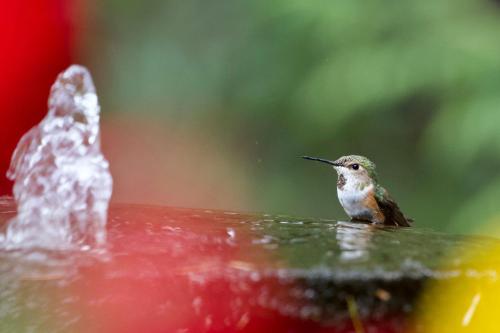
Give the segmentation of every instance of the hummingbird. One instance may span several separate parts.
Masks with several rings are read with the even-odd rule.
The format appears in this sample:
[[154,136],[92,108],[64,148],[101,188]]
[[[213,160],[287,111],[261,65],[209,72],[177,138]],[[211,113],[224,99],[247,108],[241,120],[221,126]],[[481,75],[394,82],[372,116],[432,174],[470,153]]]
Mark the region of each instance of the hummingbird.
[[331,165],[336,171],[338,176],[337,185],[337,193],[340,203],[352,221],[359,221],[394,226],[409,227],[413,221],[402,213],[397,203],[391,197],[386,189],[379,184],[376,169],[376,165],[366,157],[357,155],[348,155],[341,157],[334,161],[315,157],[303,156],[302,158],[309,160],[317,161]]

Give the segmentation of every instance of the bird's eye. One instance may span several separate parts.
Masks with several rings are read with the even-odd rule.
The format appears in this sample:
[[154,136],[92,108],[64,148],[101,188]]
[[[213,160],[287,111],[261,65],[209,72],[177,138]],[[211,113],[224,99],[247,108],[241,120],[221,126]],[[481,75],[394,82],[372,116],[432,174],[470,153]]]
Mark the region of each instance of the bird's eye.
[[354,164],[351,166],[353,170],[358,170],[359,168],[359,164]]

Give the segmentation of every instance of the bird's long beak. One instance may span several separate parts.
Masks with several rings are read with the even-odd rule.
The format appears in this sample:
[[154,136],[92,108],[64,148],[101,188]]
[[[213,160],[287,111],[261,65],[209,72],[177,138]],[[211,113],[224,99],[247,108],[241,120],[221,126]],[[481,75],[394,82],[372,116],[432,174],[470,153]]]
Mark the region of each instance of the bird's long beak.
[[332,161],[320,158],[306,156],[302,156],[302,158],[307,160],[318,161],[320,162],[329,164],[337,167],[342,166],[340,163],[336,163],[335,161]]

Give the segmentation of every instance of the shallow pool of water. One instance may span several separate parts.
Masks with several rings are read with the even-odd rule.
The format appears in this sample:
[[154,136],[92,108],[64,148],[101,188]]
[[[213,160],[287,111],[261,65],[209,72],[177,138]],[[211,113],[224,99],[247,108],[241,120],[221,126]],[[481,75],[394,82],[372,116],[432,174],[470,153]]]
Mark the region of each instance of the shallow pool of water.
[[[138,205],[112,205],[109,212],[106,247],[98,250],[71,252],[46,251],[34,249],[19,251],[0,251],[0,332],[257,332],[350,332],[358,319],[369,332],[400,332],[415,311],[415,303],[425,281],[432,279],[449,279],[470,274],[472,278],[489,278],[496,272],[475,270],[466,257],[448,261],[445,268],[441,268],[446,254],[461,248],[471,248],[481,252],[499,241],[483,237],[451,236],[417,228],[393,229],[331,220],[296,218],[287,216],[257,215],[218,211],[186,209]],[[0,201],[0,226],[16,213],[11,199],[3,197]]]

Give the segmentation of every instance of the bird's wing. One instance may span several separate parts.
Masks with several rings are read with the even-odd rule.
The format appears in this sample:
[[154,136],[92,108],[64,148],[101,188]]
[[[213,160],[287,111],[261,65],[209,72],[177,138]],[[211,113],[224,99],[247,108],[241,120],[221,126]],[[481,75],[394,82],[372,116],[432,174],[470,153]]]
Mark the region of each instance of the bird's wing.
[[412,219],[407,218],[401,211],[399,207],[396,202],[392,199],[385,188],[378,186],[375,195],[376,200],[378,205],[385,217],[385,221],[384,224],[389,225],[402,226],[407,227],[411,226]]

